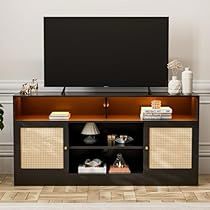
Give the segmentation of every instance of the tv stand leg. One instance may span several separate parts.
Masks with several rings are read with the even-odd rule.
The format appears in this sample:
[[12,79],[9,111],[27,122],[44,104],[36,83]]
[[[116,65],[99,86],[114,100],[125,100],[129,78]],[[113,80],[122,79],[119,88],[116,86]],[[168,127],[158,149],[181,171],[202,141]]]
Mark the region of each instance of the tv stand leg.
[[66,87],[63,87],[63,89],[61,95],[65,95],[65,91]]
[[152,92],[150,87],[148,87],[148,95],[152,95]]

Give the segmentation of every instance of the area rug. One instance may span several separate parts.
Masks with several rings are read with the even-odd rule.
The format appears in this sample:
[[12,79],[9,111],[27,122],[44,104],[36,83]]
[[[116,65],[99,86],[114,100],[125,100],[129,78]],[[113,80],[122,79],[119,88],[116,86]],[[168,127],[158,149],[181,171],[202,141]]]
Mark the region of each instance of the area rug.
[[172,203],[159,204],[145,203],[93,203],[77,203],[61,204],[55,203],[47,204],[31,203],[33,204],[26,203],[28,204],[14,203],[3,203],[5,204],[0,204],[0,210],[28,210],[30,207],[30,210],[36,210],[34,209],[43,210],[210,210],[210,203]]

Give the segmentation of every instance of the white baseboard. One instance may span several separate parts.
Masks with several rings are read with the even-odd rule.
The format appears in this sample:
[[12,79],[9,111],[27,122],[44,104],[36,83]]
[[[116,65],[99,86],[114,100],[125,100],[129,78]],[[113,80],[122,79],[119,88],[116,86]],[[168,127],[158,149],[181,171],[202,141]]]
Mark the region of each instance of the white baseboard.
[[14,169],[13,165],[14,167],[14,161],[13,157],[4,156],[0,156],[0,174],[13,174],[14,172],[13,167]]
[[210,163],[209,165],[210,161],[210,157],[208,156],[209,157],[204,157],[200,156],[199,159],[199,174],[210,174]]

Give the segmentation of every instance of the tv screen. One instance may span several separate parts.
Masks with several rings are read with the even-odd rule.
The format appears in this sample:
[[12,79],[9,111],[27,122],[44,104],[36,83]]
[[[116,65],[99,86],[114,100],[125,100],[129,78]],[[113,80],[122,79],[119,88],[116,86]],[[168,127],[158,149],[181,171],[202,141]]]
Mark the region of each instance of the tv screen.
[[88,87],[101,87],[105,86],[116,87],[159,87],[167,85],[168,77],[167,69],[168,55],[168,17],[44,17],[44,72],[45,86]]

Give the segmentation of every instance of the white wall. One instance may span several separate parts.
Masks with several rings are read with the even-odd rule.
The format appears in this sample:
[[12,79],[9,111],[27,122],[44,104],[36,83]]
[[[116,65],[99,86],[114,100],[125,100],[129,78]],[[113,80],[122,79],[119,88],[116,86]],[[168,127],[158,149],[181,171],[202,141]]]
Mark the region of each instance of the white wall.
[[[181,60],[186,65],[190,65],[194,73],[195,84],[194,87],[197,92],[210,92],[210,72],[208,68],[210,65],[210,61],[209,57],[210,53],[210,0],[0,0],[0,103],[4,103],[6,114],[6,127],[4,131],[0,133],[0,172],[8,173],[12,171],[13,141],[12,112],[12,98],[10,94],[17,92],[23,80],[29,80],[34,77],[43,80],[43,16],[132,16],[170,16],[170,46],[169,55],[170,59],[177,58]],[[210,136],[207,125],[210,125],[210,101],[209,96],[204,96],[201,101],[200,152],[201,171],[204,173],[210,172]]]
[[193,69],[196,80],[203,80],[210,79],[210,73],[207,71],[210,64],[208,57],[210,53],[210,41],[209,37],[210,31],[210,4],[209,0],[123,0],[17,0],[0,0],[0,79],[6,80],[17,79],[30,79],[34,77],[41,79],[43,75],[43,16],[70,16],[75,15],[79,16],[106,15],[117,15],[156,16],[170,16],[170,58],[180,58],[186,65],[190,65]]

